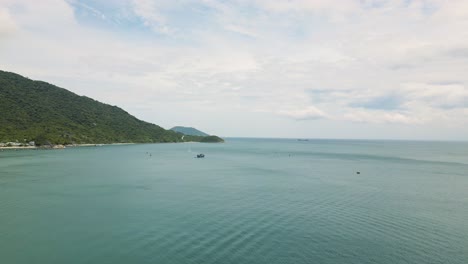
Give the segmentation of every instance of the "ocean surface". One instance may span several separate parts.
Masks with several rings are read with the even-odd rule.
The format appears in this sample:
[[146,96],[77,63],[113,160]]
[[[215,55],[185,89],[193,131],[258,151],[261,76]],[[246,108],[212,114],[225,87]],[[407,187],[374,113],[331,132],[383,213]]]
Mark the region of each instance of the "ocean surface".
[[[53,263],[140,263],[177,264],[242,263],[289,264],[312,263],[421,263],[468,264],[468,143],[448,142],[372,141],[337,140],[229,139],[225,144],[147,144],[70,148],[63,150],[7,150],[0,152],[0,264]],[[197,153],[205,153],[205,159],[193,158]]]

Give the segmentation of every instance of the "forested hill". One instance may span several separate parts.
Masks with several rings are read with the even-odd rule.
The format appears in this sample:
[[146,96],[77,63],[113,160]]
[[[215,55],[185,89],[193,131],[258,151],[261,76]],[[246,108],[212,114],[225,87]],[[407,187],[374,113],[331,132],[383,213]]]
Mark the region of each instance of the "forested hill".
[[170,130],[181,133],[185,135],[202,136],[209,136],[209,135],[199,130],[192,127],[176,126],[170,129]]
[[[13,73],[0,71],[0,142],[22,142],[34,141],[38,144],[58,144],[111,143],[128,142],[139,143],[162,142],[182,142],[181,134],[138,119],[118,107],[105,104],[84,96],[79,96],[65,89],[40,81],[34,81]],[[203,137],[194,137],[190,141],[203,141]]]

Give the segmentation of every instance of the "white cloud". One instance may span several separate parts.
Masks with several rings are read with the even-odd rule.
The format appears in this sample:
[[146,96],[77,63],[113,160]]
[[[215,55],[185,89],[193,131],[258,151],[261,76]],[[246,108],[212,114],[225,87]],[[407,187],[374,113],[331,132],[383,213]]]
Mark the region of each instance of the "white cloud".
[[379,111],[375,110],[367,111],[360,109],[349,109],[347,113],[345,113],[343,117],[345,121],[346,120],[354,122],[371,123],[381,124],[384,123],[395,123],[411,125],[420,124],[424,121],[417,118],[412,117],[407,114],[398,112],[393,112]]
[[17,30],[17,27],[14,21],[6,8],[1,8],[0,6],[0,39],[3,36],[9,35],[13,33]]
[[70,4],[76,6],[82,7],[83,8],[90,12],[93,16],[97,17],[103,20],[107,20],[107,19],[106,15],[97,9],[92,7],[92,6],[86,4],[76,0],[65,0]]
[[133,12],[143,20],[145,25],[151,28],[156,32],[164,34],[174,34],[177,30],[169,24],[167,16],[166,17],[165,12],[169,11],[173,8],[184,3],[186,1],[180,1],[176,4],[175,1],[167,0],[156,1],[150,0],[132,0]]
[[258,37],[258,34],[249,29],[236,25],[227,25],[225,28],[226,30],[234,32],[250,37],[254,38]]
[[253,1],[258,5],[265,9],[277,12],[291,12],[289,11],[308,12],[312,11],[319,12],[332,12],[341,13],[348,12],[357,11],[359,7],[359,1],[352,1],[330,0],[326,1],[318,0],[298,0],[280,1],[258,0]]
[[[82,4],[77,0],[69,3],[58,0],[30,1],[24,0],[0,0],[0,39],[8,33],[9,41],[0,44],[0,59],[5,70],[12,70],[32,78],[50,81],[79,93],[134,110],[136,115],[165,126],[177,125],[170,120],[182,120],[193,112],[203,113],[200,117],[189,115],[200,124],[211,124],[210,116],[235,114],[246,120],[258,114],[268,117],[264,127],[281,126],[293,122],[306,128],[324,120],[337,123],[353,122],[386,125],[389,132],[398,124],[430,131],[444,130],[447,124],[459,124],[467,132],[468,63],[467,59],[468,35],[468,10],[466,1],[418,0],[410,1],[321,1],[317,0],[273,1],[256,0],[214,1],[178,1],[128,0],[126,14],[114,14],[123,25],[130,13],[143,22],[143,26],[156,32],[139,32],[130,24],[116,30],[82,23],[73,8]],[[109,11],[96,8],[90,3],[83,8],[94,14],[110,17]],[[238,130],[230,135],[247,135],[248,131]],[[180,109],[167,114],[162,114],[166,108]],[[215,130],[224,131],[225,124],[220,123]]]
[[38,1],[16,0],[18,1],[10,0],[0,0],[1,7],[9,9],[11,15],[18,27],[25,29],[33,30],[37,33],[51,33],[51,31],[62,29],[66,27],[71,27],[76,26],[75,20],[73,18],[73,10],[64,0],[48,0]]
[[402,93],[404,93],[407,98],[407,104],[420,104],[426,106],[431,106],[437,108],[461,108],[468,107],[468,89],[462,84],[454,83],[456,84],[438,84],[416,83],[409,83],[403,85],[402,89]]
[[286,110],[278,111],[279,114],[282,115],[298,120],[308,120],[319,119],[327,117],[327,116],[324,112],[317,108],[313,106],[309,106],[303,109]]

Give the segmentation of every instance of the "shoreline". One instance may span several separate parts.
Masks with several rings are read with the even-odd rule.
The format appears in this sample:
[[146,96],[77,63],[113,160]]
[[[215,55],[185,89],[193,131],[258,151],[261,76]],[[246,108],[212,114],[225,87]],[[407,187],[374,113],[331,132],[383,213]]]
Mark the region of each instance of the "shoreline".
[[16,150],[41,149],[61,149],[79,147],[99,147],[103,146],[120,145],[124,145],[139,144],[137,143],[110,143],[108,144],[83,144],[63,145],[59,144],[51,146],[46,147],[38,146],[2,146],[1,145],[0,150]]
[[201,143],[203,142],[193,141],[188,141],[184,142],[167,142],[145,143],[116,143],[94,144],[82,144],[64,145],[58,144],[45,147],[43,146],[0,146],[0,151],[9,150],[53,150],[70,148],[81,147],[92,147],[113,146],[125,145],[142,144],[160,144],[175,143],[190,144]]

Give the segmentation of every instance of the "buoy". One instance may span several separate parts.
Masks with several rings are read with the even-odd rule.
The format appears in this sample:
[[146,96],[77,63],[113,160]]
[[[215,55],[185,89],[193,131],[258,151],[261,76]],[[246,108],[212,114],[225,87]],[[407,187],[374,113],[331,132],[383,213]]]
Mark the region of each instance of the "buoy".
[[356,174],[360,174],[359,170],[358,172],[357,170]]

